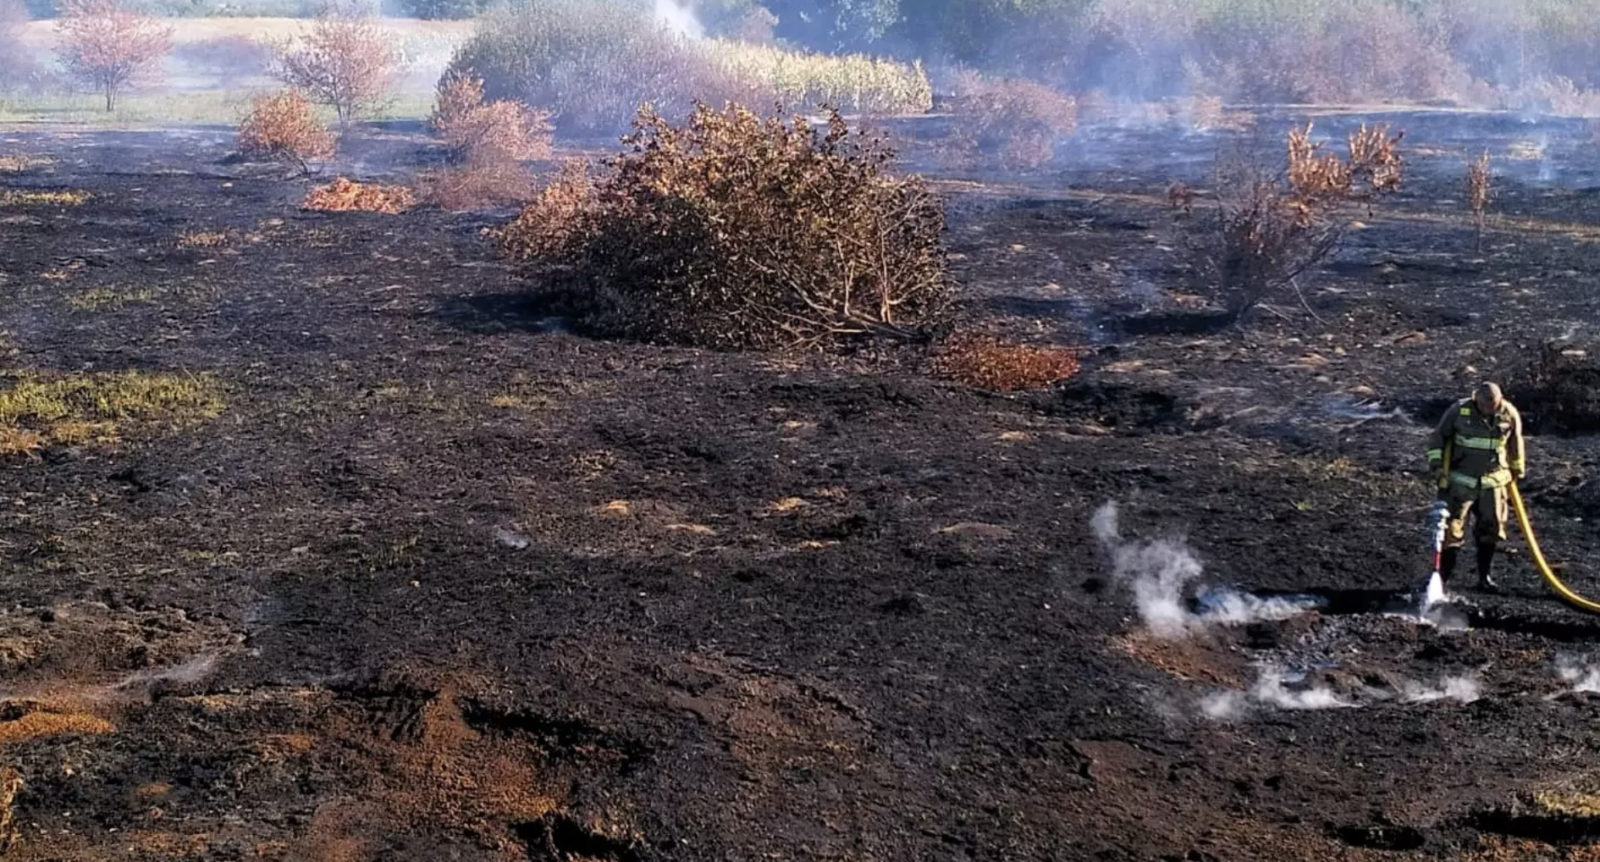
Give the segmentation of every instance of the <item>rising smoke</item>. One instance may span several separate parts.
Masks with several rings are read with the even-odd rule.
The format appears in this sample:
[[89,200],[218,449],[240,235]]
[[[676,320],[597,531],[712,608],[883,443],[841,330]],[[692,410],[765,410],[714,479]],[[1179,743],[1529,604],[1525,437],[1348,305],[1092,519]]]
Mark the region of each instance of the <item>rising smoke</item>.
[[1130,592],[1142,622],[1154,635],[1166,638],[1184,637],[1210,625],[1236,625],[1286,619],[1314,607],[1317,601],[1308,597],[1277,597],[1264,599],[1223,586],[1212,586],[1201,592],[1192,610],[1186,591],[1202,577],[1205,568],[1182,539],[1126,540],[1120,534],[1118,504],[1114,501],[1102,505],[1091,518],[1090,527],[1097,541],[1112,560],[1112,579]]
[[673,0],[654,0],[654,17],[659,24],[679,37],[695,39],[703,38],[706,32],[688,3],[681,5]]
[[1557,658],[1557,671],[1562,680],[1570,686],[1572,691],[1578,693],[1600,693],[1600,665],[1592,664],[1573,656],[1564,655]]
[[1288,672],[1280,668],[1262,668],[1255,683],[1246,691],[1217,691],[1202,696],[1197,704],[1203,717],[1215,721],[1237,721],[1257,710],[1315,710],[1337,708],[1359,708],[1392,701],[1411,704],[1444,701],[1468,704],[1479,700],[1483,688],[1475,675],[1444,676],[1433,684],[1410,680],[1399,680],[1393,688],[1366,688],[1349,696],[1342,696],[1326,686],[1309,682],[1306,675]]

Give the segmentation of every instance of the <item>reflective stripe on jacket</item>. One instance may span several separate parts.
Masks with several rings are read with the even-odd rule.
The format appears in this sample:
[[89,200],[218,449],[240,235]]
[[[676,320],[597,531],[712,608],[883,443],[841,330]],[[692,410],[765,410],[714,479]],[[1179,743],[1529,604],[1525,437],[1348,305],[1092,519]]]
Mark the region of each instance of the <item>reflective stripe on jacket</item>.
[[[1455,403],[1447,410],[1428,440],[1426,454],[1431,467],[1448,469],[1452,483],[1489,487],[1498,487],[1510,481],[1511,475],[1524,472],[1525,458],[1520,414],[1509,401],[1503,401],[1501,409],[1491,416],[1482,414],[1470,398]],[[1442,464],[1447,443],[1450,451],[1450,464]]]

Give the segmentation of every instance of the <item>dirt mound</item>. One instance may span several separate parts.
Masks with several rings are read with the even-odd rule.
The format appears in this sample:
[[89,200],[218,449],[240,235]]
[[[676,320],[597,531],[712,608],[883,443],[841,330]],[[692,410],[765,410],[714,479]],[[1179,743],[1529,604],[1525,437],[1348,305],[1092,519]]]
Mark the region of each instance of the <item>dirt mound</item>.
[[1523,413],[1526,431],[1538,434],[1573,435],[1600,433],[1600,356],[1599,345],[1547,344],[1513,389],[1511,396]]

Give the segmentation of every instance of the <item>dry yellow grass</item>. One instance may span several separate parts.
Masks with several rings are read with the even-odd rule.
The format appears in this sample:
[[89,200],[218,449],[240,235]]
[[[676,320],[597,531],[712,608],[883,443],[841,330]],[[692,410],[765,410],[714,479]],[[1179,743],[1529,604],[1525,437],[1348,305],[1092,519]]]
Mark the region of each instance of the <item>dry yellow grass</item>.
[[101,735],[115,732],[115,726],[105,719],[85,713],[60,713],[40,711],[26,713],[16,720],[0,722],[0,745],[14,744],[31,740],[66,735]]
[[29,155],[0,155],[0,174],[7,173],[20,173],[38,167],[45,167],[54,163],[53,159]]
[[81,205],[92,197],[88,192],[77,190],[42,190],[38,191],[22,190],[0,190],[0,206],[38,206],[42,205],[68,207]]
[[181,248],[213,248],[225,244],[229,238],[228,232],[219,231],[189,231],[180,233],[176,237],[177,245]]
[[180,428],[218,415],[225,406],[220,385],[211,377],[152,374],[134,371],[98,374],[48,375],[26,372],[0,376],[0,454],[28,453],[51,443],[71,445],[115,442],[122,423],[141,422]]
[[1600,818],[1600,793],[1545,791],[1534,794],[1533,799],[1536,806],[1546,812],[1554,815],[1577,818]]
[[122,289],[110,287],[95,288],[67,297],[67,304],[76,310],[95,311],[113,309],[130,304],[153,301],[160,295],[154,288],[134,288]]

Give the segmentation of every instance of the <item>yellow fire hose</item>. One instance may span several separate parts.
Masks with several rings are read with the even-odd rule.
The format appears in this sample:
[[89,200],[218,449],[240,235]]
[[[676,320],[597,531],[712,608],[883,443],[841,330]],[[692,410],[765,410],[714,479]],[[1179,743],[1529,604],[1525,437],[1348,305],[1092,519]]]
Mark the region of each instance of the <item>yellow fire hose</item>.
[[1510,497],[1519,526],[1525,538],[1534,562],[1546,584],[1562,599],[1574,607],[1587,612],[1600,614],[1600,602],[1595,602],[1576,593],[1555,575],[1542,552],[1533,529],[1517,484],[1514,480],[1510,485]]

